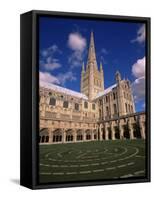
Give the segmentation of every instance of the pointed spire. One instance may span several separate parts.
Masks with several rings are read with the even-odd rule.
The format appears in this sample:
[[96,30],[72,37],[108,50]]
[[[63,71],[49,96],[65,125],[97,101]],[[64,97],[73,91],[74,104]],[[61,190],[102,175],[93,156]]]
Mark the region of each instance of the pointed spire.
[[82,73],[84,73],[85,72],[84,61],[82,64]]
[[100,72],[103,72],[103,69],[102,62],[100,62]]
[[96,57],[95,50],[94,37],[93,31],[91,31],[90,42],[89,49],[88,58],[88,62],[96,62]]
[[119,71],[116,71],[115,77],[117,82],[120,83],[121,79],[121,75]]

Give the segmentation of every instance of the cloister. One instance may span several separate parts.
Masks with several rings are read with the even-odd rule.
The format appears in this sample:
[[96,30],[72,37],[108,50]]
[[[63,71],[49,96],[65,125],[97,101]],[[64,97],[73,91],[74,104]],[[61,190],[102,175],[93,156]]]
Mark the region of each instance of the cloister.
[[[138,113],[140,114],[136,114],[129,116],[122,117],[118,119],[114,119],[107,121],[99,121],[95,124],[92,124],[90,128],[86,127],[87,128],[83,128],[82,125],[85,126],[84,122],[80,124],[80,128],[78,125],[76,128],[76,122],[72,123],[72,128],[70,128],[64,125],[62,127],[58,127],[58,124],[53,126],[43,127],[40,128],[40,129],[39,143],[48,143],[46,144],[55,143],[60,143],[81,142],[89,141],[102,140],[114,140],[119,139],[123,140],[128,139],[144,139],[146,138],[145,129],[145,116],[146,115]],[[46,124],[48,123],[43,123]]]

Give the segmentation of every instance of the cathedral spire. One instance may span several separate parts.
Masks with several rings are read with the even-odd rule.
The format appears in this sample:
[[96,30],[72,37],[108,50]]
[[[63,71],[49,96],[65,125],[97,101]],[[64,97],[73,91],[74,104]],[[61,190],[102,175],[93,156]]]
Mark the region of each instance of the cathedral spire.
[[88,62],[89,64],[92,63],[95,65],[96,68],[96,56],[95,49],[94,36],[93,31],[91,31],[90,42],[89,49],[88,58]]
[[104,75],[103,68],[101,65],[99,71],[98,68],[96,58],[95,46],[94,39],[94,35],[92,31],[91,30],[90,40],[88,56],[86,67],[86,70],[84,70],[84,65],[82,66],[81,79],[81,92],[85,94],[88,97],[89,101],[92,101],[98,93],[104,90]]

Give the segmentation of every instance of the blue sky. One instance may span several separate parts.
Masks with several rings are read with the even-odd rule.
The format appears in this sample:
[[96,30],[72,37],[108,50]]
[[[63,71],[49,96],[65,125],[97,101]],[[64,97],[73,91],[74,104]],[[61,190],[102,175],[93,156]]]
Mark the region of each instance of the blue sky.
[[93,31],[94,37],[98,68],[101,61],[103,66],[105,81],[105,88],[106,88],[115,83],[115,74],[116,70],[120,71],[122,78],[128,78],[132,83],[132,88],[135,100],[136,110],[139,111],[144,110],[145,104],[144,100],[145,94],[145,28],[144,24],[138,23],[132,23],[120,22],[88,20],[59,18],[44,17],[40,17],[39,20],[39,61],[40,79],[43,81],[51,82],[76,91],[80,91],[80,77],[82,62],[86,63],[90,37],[90,32]]

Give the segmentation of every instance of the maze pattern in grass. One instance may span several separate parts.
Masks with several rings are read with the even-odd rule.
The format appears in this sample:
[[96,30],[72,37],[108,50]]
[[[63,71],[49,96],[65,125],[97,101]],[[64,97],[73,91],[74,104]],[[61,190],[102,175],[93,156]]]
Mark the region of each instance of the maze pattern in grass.
[[79,143],[65,144],[44,145],[40,145],[40,149],[39,153],[40,157],[39,168],[39,177],[40,183],[58,182],[69,181],[96,180],[117,179],[121,179],[131,177],[145,177],[145,140],[116,140],[114,141],[99,141]]

